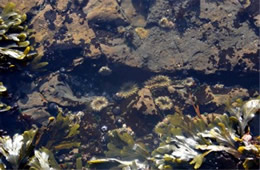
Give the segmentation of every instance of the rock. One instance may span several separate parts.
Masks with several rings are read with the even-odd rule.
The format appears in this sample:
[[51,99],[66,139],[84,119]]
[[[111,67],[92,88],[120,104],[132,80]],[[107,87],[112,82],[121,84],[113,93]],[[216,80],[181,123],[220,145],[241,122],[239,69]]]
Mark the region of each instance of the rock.
[[148,3],[142,3],[142,1],[124,0],[122,0],[120,3],[120,7],[122,10],[122,11],[127,18],[131,24],[132,25],[138,27],[142,27],[146,26],[146,22],[145,11],[147,7],[144,5],[150,4]]
[[36,91],[32,93],[27,95],[25,99],[20,99],[17,104],[18,104],[19,108],[22,110],[29,109],[37,107],[43,107],[45,103],[46,105],[46,100],[44,98],[42,94]]
[[37,108],[32,108],[22,111],[21,115],[22,114],[25,117],[30,117],[28,118],[35,122],[39,124],[47,124],[48,120],[49,117],[51,116],[50,113],[46,112],[44,108],[38,107],[39,108],[35,107]]
[[[257,32],[248,22],[243,21],[239,18],[241,11],[245,10],[238,0],[228,1],[224,1],[217,3],[203,0],[199,1],[191,0],[181,1],[156,1],[150,7],[148,12],[147,23],[150,24],[149,29],[149,36],[145,39],[127,38],[126,34],[124,34],[126,41],[119,44],[111,45],[111,41],[118,38],[117,34],[110,36],[105,43],[104,38],[98,37],[102,42],[100,46],[107,58],[114,63],[122,63],[132,67],[147,69],[154,72],[174,72],[177,70],[193,70],[202,72],[205,74],[210,74],[220,70],[226,71],[257,72],[258,61],[257,60],[258,52],[257,45],[258,37]],[[175,25],[171,30],[158,27],[158,23],[162,17],[166,17],[171,22]],[[124,49],[122,54],[118,55],[119,48]],[[143,56],[150,56],[144,60]],[[108,47],[105,51],[104,46]]]
[[[22,0],[18,8],[25,12],[33,13],[31,22],[32,26],[36,31],[35,40],[38,44],[36,48],[40,55],[44,55],[46,60],[49,61],[48,70],[57,70],[62,64],[69,63],[75,59],[81,57],[94,59],[99,58],[103,53],[110,63],[118,63],[155,72],[175,72],[179,70],[190,70],[202,72],[204,74],[211,74],[220,71],[257,72],[259,63],[258,56],[258,40],[257,29],[259,12],[255,7],[260,2],[253,0],[248,3],[237,0],[223,1],[217,3],[205,0],[161,1],[105,0],[107,1],[91,0],[87,2],[83,1],[41,1],[37,2],[33,0],[27,1]],[[134,30],[141,27],[149,31],[149,35],[147,34],[144,39],[137,36]],[[171,29],[159,27],[159,21],[163,18],[167,18],[167,21],[174,25]],[[120,25],[120,30],[125,30],[118,34],[117,31]],[[3,0],[3,4],[7,3],[7,0]],[[15,0],[12,0],[12,2],[19,3]],[[69,55],[73,57],[65,57]]]
[[55,103],[61,106],[68,107],[73,107],[86,104],[88,102],[91,100],[85,97],[84,96],[79,98],[74,95],[71,89],[68,84],[66,84],[58,79],[58,74],[51,74],[45,82],[40,86],[39,90],[46,100],[46,101]]
[[120,45],[120,44],[114,46],[110,46],[102,44],[100,44],[101,49],[102,53],[106,55],[109,60],[116,63],[121,63],[126,64],[133,67],[141,67],[141,62],[139,58],[131,57],[128,56],[130,50],[128,46],[124,44]]
[[16,4],[16,9],[21,12],[24,13],[26,13],[30,11],[32,7],[38,6],[44,3],[44,0],[1,0],[0,8],[1,6],[1,8],[4,7],[7,3],[12,2],[15,4]]
[[146,115],[154,115],[158,114],[157,111],[152,95],[151,91],[149,89],[145,88],[144,88],[140,90],[139,90],[138,94],[139,98],[138,98],[136,103],[133,105],[133,109],[134,108]]
[[87,15],[87,20],[91,22],[98,23],[112,23],[117,25],[121,25],[126,23],[127,22],[125,17],[121,14],[120,13],[120,8],[116,0],[108,0],[104,1],[96,0],[90,0],[87,5],[87,6],[83,8],[83,12]]

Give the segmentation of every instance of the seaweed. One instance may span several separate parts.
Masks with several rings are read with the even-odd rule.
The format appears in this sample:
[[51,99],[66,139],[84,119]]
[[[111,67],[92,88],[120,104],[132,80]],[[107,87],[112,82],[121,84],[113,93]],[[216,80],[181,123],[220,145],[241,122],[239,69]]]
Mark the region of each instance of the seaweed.
[[[248,126],[248,122],[253,118],[255,114],[259,109],[259,99],[251,99],[235,109],[231,108],[228,108],[232,110],[231,115],[237,115],[238,119],[226,114],[220,115],[204,115],[199,118],[192,118],[189,116],[182,115],[181,113],[176,113],[167,117],[155,127],[155,131],[161,138],[160,146],[152,152],[154,162],[159,169],[163,169],[165,167],[175,167],[177,162],[188,162],[191,164],[195,164],[193,168],[197,169],[202,165],[205,156],[212,152],[217,152],[221,151],[226,152],[238,159],[244,161],[243,165],[245,169],[251,160],[259,160],[259,152],[260,154],[259,144],[257,144],[250,138],[245,138],[245,135],[249,135],[248,132],[244,131],[246,126]],[[238,122],[240,129],[238,132],[236,128]],[[212,117],[206,121],[205,117]]]
[[80,125],[76,123],[71,120],[69,115],[64,116],[62,111],[59,107],[59,112],[56,118],[50,124],[43,135],[44,140],[42,144],[43,147],[44,145],[47,149],[52,150],[56,150],[56,151],[64,149],[70,149],[74,147],[79,147],[81,143],[76,140],[76,135],[80,134],[79,133],[79,129]]
[[43,147],[39,150],[35,150],[34,153],[34,155],[30,160],[28,164],[31,167],[28,169],[32,170],[46,169],[61,169],[55,159],[53,154],[47,149]]
[[[26,59],[26,58],[29,53],[31,49],[30,43],[28,39],[30,33],[25,23],[25,22],[27,18],[26,14],[21,14],[15,11],[15,4],[13,3],[8,3],[5,7],[0,15],[0,40],[1,44],[0,49],[0,55],[1,63],[6,62],[3,63],[7,63],[7,61],[13,61],[12,59],[18,60],[22,60]],[[13,64],[9,64],[10,67]]]
[[0,113],[3,112],[4,112],[8,111],[12,109],[12,107],[4,103],[3,104],[0,100]]
[[136,159],[145,160],[149,153],[146,149],[143,143],[137,143],[134,139],[133,132],[130,128],[124,127],[121,128],[112,130],[108,134],[110,142],[107,144],[108,151],[104,152],[107,157],[120,157],[125,159],[123,160],[130,160],[135,158]]
[[32,30],[28,29],[28,26],[26,22],[27,16],[26,14],[22,14],[16,11],[14,3],[10,2],[5,6],[0,15],[0,69],[4,69],[9,70],[10,68],[14,68],[19,65],[23,64],[27,65],[29,60],[33,59],[34,60],[30,63],[33,70],[38,70],[41,68],[46,66],[49,62],[40,62],[42,55],[40,56],[35,52],[31,43],[31,36],[33,32]]
[[[63,116],[63,112],[60,108],[56,120],[53,116],[49,118],[49,123],[45,126],[38,129],[33,129],[26,131],[21,135],[19,134],[15,134],[12,139],[10,136],[4,136],[0,137],[0,156],[3,156],[0,160],[0,166],[4,168],[22,169],[26,168],[33,169],[61,169],[53,156],[52,151],[56,151],[64,149],[69,149],[73,147],[80,147],[80,142],[76,141],[75,137],[79,132],[79,124],[75,123],[70,119],[70,115]],[[37,148],[41,148],[38,151]]]
[[[260,137],[254,138],[244,129],[259,109],[259,99],[252,99],[243,103],[236,110],[232,109],[232,115],[239,115],[239,121],[236,117],[225,114],[200,114],[200,116],[194,117],[180,113],[176,113],[172,115],[168,115],[164,120],[158,123],[154,129],[154,132],[159,136],[161,141],[158,147],[151,152],[140,144],[137,145],[133,137],[131,129],[125,127],[120,129],[115,129],[109,132],[110,141],[107,146],[108,150],[105,154],[107,158],[103,159],[96,159],[94,158],[87,163],[92,167],[95,167],[101,164],[111,165],[112,163],[116,167],[124,166],[122,167],[132,168],[133,163],[139,167],[164,169],[185,168],[190,168],[191,164],[195,170],[202,166],[205,157],[212,152],[225,152],[237,159],[237,162],[242,161],[244,169],[248,169],[252,167],[259,167],[260,153]],[[237,130],[237,125],[243,130]],[[239,111],[239,113],[233,112],[235,111]]]
[[7,91],[7,88],[2,84],[4,83],[0,82],[0,94],[1,94]]
[[34,140],[34,138],[37,132],[37,130],[28,130],[30,131],[25,131],[22,135],[16,134],[15,134],[12,139],[10,136],[4,136],[0,137],[0,152],[3,157],[4,155],[4,158],[11,166],[14,169],[22,168],[24,161],[28,159],[32,152],[32,147]]
[[[108,132],[109,140],[110,141],[107,145],[108,151],[105,152],[106,157],[109,157],[105,159],[93,159],[87,162],[90,167],[95,167],[101,165],[99,164],[106,165],[105,167],[111,166],[111,168],[114,167],[121,168],[142,169],[149,166],[147,157],[148,158],[150,154],[148,150],[145,147],[143,143],[137,142],[135,140],[133,131],[125,126],[124,127],[117,129],[112,130]],[[121,159],[116,159],[119,157]]]

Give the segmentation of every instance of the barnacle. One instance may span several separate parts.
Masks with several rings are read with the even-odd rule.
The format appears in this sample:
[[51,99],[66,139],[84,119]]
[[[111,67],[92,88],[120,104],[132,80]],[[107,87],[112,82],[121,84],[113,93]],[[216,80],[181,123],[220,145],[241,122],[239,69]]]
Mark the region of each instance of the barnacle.
[[138,88],[137,84],[136,84],[132,82],[128,82],[124,83],[120,89],[120,91],[116,93],[116,97],[117,96],[121,98],[127,98],[137,93],[137,92],[139,88]]
[[167,76],[162,75],[158,75],[154,77],[153,77],[149,80],[144,83],[145,87],[146,88],[151,89],[155,89],[167,87],[171,84],[171,81],[169,77]]
[[91,109],[94,111],[98,112],[107,107],[108,105],[108,101],[105,97],[101,96],[97,96],[99,97],[94,98],[90,104]]
[[159,108],[159,109],[164,111],[165,110],[170,110],[173,106],[173,104],[171,100],[168,96],[160,96],[155,99],[155,103]]

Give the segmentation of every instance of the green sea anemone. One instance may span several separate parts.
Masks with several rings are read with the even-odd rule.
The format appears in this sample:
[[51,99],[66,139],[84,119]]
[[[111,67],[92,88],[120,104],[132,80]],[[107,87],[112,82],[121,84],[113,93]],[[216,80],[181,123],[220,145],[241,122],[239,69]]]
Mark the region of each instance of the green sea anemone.
[[161,96],[155,99],[155,103],[159,108],[159,109],[164,111],[165,110],[170,110],[173,106],[173,104],[171,100],[168,96]]
[[92,102],[90,104],[91,109],[94,111],[98,112],[100,111],[108,106],[108,101],[105,97],[101,96],[97,96],[99,97],[94,98]]
[[154,89],[163,88],[169,86],[171,83],[171,81],[169,77],[167,76],[162,75],[158,75],[154,77],[153,77],[144,83],[145,87],[146,88],[150,89]]
[[127,98],[135,94],[136,94],[139,89],[136,83],[132,82],[127,82],[123,84],[119,92],[116,93],[116,97],[117,96],[121,98]]

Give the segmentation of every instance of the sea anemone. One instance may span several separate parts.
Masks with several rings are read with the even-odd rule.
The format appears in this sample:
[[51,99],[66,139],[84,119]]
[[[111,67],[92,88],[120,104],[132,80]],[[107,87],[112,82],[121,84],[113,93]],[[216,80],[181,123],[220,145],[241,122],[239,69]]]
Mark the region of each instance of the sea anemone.
[[116,93],[116,97],[117,96],[121,98],[127,98],[135,94],[136,94],[139,89],[136,83],[132,82],[128,82],[124,83],[120,89],[120,91]]
[[94,98],[92,102],[90,104],[91,109],[94,111],[98,112],[107,107],[108,105],[108,101],[105,97],[101,96]]
[[155,103],[159,108],[161,110],[169,110],[173,107],[173,103],[172,103],[170,98],[167,96],[161,96],[155,99]]
[[169,86],[171,83],[171,81],[169,77],[167,76],[162,75],[158,75],[154,77],[153,77],[149,80],[144,83],[145,87],[146,88],[150,89],[154,89],[163,88]]

